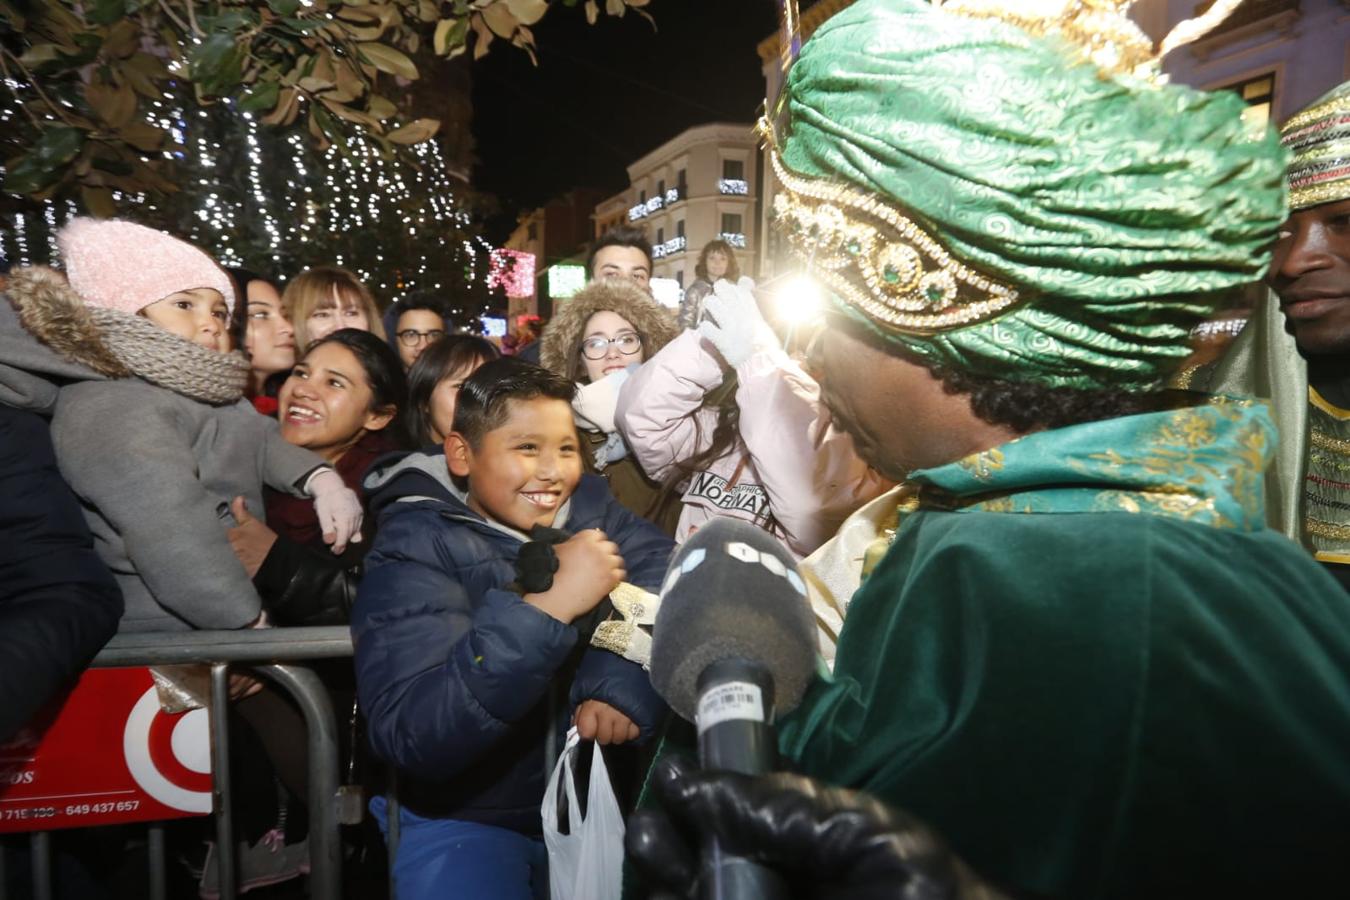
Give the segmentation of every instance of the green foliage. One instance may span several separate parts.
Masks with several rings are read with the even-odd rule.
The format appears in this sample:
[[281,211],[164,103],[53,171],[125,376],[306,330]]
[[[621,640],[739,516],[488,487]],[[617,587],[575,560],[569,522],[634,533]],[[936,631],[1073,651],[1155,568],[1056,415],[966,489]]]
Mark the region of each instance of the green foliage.
[[[96,215],[114,213],[113,193],[159,195],[176,189],[172,162],[159,153],[166,136],[149,112],[171,84],[187,83],[204,106],[229,99],[241,110],[262,114],[263,123],[283,129],[303,129],[316,149],[346,145],[349,136],[360,134],[390,152],[433,138],[441,123],[408,107],[406,84],[419,78],[419,51],[453,59],[472,46],[474,59],[482,56],[500,39],[534,56],[531,27],[554,5],[575,6],[578,0],[157,0],[0,0],[0,98],[10,95],[9,109],[0,109],[0,155],[4,168],[3,191],[33,200],[81,198]],[[630,7],[645,17],[648,0],[605,0],[606,13],[621,16]],[[596,0],[585,0],[585,14],[592,23],[600,13]]]

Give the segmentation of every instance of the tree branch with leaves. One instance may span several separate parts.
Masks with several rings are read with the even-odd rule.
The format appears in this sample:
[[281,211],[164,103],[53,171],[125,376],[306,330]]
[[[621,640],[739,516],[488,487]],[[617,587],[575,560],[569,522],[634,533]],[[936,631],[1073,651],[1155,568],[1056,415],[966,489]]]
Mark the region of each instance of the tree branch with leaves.
[[[419,78],[418,55],[452,58],[471,51],[477,60],[499,40],[535,56],[534,25],[555,6],[580,7],[593,25],[602,11],[595,0],[305,0],[0,0],[0,77],[17,113],[0,123],[5,192],[35,200],[78,196],[89,213],[107,216],[117,212],[116,191],[124,195],[161,194],[175,191],[171,161],[165,158],[166,129],[151,112],[169,85],[189,85],[202,105],[228,101],[274,128],[303,129],[318,150],[344,145],[350,133],[364,134],[388,153],[433,138],[441,125],[437,119],[417,116],[403,87]],[[649,18],[646,0],[605,0],[603,13],[616,17],[632,11]]]

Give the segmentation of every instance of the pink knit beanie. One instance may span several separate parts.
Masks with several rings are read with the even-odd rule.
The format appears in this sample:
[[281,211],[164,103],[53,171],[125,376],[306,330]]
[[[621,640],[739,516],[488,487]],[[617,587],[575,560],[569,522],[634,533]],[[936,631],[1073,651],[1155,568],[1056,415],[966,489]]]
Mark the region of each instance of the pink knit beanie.
[[126,221],[74,218],[56,235],[69,284],[86,304],[134,315],[146,306],[177,292],[202,288],[218,290],[232,311],[235,300],[231,279],[216,262],[196,247],[160,231]]

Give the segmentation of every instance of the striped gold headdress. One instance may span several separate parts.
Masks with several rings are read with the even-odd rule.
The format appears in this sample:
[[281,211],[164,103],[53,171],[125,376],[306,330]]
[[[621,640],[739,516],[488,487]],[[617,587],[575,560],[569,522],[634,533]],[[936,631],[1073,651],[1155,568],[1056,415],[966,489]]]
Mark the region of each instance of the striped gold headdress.
[[1294,211],[1350,198],[1350,82],[1345,82],[1288,120],[1281,130],[1281,143],[1294,154],[1289,167],[1290,210]]

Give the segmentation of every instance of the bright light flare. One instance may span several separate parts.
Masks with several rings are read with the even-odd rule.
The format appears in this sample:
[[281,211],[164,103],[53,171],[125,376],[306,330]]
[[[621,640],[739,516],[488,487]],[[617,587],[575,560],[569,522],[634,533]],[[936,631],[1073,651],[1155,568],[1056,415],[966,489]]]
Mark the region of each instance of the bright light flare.
[[824,298],[820,288],[813,280],[805,276],[797,276],[784,284],[775,294],[775,315],[779,322],[790,328],[801,327],[815,320],[824,311]]

